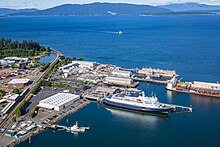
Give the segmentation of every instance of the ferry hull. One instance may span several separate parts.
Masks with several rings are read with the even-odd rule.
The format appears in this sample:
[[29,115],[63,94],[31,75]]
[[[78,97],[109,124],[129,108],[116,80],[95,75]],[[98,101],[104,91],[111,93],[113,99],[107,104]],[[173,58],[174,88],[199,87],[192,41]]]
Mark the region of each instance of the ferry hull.
[[103,103],[106,105],[110,106],[115,107],[126,109],[136,111],[150,113],[157,113],[164,114],[168,114],[169,111],[171,111],[171,108],[146,108],[145,106],[145,108],[137,106],[131,105],[120,103],[115,102],[104,99]]

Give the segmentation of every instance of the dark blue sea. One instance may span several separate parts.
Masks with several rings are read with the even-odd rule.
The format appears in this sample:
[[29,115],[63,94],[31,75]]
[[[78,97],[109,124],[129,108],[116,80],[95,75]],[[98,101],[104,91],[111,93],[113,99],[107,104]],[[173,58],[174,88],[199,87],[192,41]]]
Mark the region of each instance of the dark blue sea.
[[[183,81],[191,81],[196,80],[200,81],[215,82],[220,81],[220,16],[154,16],[140,17],[122,16],[112,17],[18,17],[0,18],[0,37],[10,38],[14,40],[31,39],[45,45],[60,51],[66,56],[71,57],[84,57],[86,60],[112,64],[127,68],[133,68],[152,67],[166,69],[174,69],[183,79]],[[216,147],[220,146],[220,99],[216,98],[175,93],[167,91],[163,85],[141,83],[138,88],[143,90],[150,95],[152,91],[157,94],[160,101],[170,103],[187,106],[193,105],[193,113],[177,114],[172,115],[168,118],[140,114],[118,110],[111,109],[107,109],[101,105],[93,103],[76,113],[68,117],[70,125],[74,124],[76,120],[83,125],[90,125],[91,130],[83,134],[76,135],[62,131],[54,132],[48,130],[32,138],[32,145],[25,142],[19,146],[30,146],[34,147],[43,146],[93,146],[91,147],[100,146],[112,147],[121,146],[151,146],[155,147],[166,146],[196,146],[200,147],[205,146]],[[122,31],[123,35],[116,35],[117,31]],[[59,123],[65,125],[65,119]]]

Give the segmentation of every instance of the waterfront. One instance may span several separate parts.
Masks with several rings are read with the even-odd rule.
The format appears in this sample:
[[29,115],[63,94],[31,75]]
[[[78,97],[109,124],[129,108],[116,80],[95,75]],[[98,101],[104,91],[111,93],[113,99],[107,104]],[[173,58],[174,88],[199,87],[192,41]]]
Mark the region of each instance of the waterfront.
[[[6,37],[14,39],[31,39],[59,50],[66,56],[73,57],[83,57],[87,60],[113,64],[124,67],[132,68],[148,66],[159,68],[175,70],[188,81],[193,80],[208,81],[215,82],[219,80],[220,70],[219,50],[220,42],[220,21],[219,16],[193,16],[187,17],[183,16],[179,17],[174,16],[160,17],[134,17],[130,18],[122,17],[94,17],[71,17],[13,18],[6,18],[0,19],[1,28],[0,29],[1,37]],[[81,125],[91,125],[91,130],[83,134],[77,136],[64,132],[55,132],[47,131],[34,137],[30,146],[44,146],[49,145],[58,146],[65,145],[86,146],[90,145],[95,146],[116,146],[119,144],[122,146],[134,146],[138,145],[143,146],[149,145],[150,146],[219,146],[218,135],[220,128],[220,120],[219,116],[220,108],[220,99],[176,93],[166,91],[163,85],[147,84],[140,83],[139,89],[144,90],[149,96],[152,91],[156,93],[159,99],[163,102],[185,105],[193,105],[193,114],[186,114],[172,115],[169,119],[153,116],[135,114],[118,111],[113,115],[103,107],[98,107],[94,103],[74,114],[69,119],[71,126],[77,119]],[[119,36],[115,34],[104,31],[115,31],[122,30],[124,34]],[[20,145],[25,147],[27,142]],[[109,143],[109,139],[115,140]],[[61,123],[65,123],[64,119]],[[62,138],[61,142],[58,138]]]

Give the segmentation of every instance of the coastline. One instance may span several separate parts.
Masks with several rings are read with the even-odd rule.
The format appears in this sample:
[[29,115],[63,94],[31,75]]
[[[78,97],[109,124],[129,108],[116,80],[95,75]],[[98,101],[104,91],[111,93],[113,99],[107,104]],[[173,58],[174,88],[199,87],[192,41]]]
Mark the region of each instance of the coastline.
[[[46,126],[44,126],[40,129],[38,129],[34,131],[29,133],[21,138],[22,139],[16,140],[8,144],[7,146],[15,146],[21,143],[22,142],[23,142],[30,138],[40,134],[41,133],[47,130],[48,128],[49,130],[49,127],[45,125]],[[52,125],[59,122],[60,121],[66,118],[66,117],[71,115],[75,113],[86,106],[92,102],[88,100],[87,101],[68,111],[63,115],[52,120],[54,121],[51,122],[51,126]]]

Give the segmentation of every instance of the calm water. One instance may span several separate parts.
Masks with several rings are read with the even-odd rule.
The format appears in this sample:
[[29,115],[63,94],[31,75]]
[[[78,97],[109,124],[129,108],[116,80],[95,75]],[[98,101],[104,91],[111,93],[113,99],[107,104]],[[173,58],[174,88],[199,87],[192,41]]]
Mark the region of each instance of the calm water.
[[[24,39],[31,39],[37,41],[46,46],[49,46],[62,52],[65,56],[72,57],[83,57],[91,61],[95,61],[105,63],[111,63],[123,67],[133,68],[140,67],[152,67],[168,69],[175,69],[186,81],[195,80],[215,82],[220,80],[220,16],[156,16],[152,17],[36,17],[0,18],[0,37],[4,37],[21,40]],[[57,132],[47,131],[33,138],[33,143],[30,145],[26,142],[19,146],[119,146],[220,146],[219,136],[220,128],[220,99],[169,92],[161,85],[141,83],[139,88],[143,90],[149,95],[153,90],[162,102],[173,103],[186,106],[193,105],[194,110],[192,114],[184,114],[172,115],[168,118],[138,114],[129,112],[108,109],[93,103],[68,118],[71,126],[77,119],[81,125],[91,125],[91,130],[83,134],[77,136],[63,131]],[[123,35],[116,35],[116,32],[121,30]],[[64,120],[59,124],[66,124]]]
[[56,54],[50,54],[45,56],[44,56],[39,59],[39,62],[42,63],[49,63],[53,61],[56,57]]

